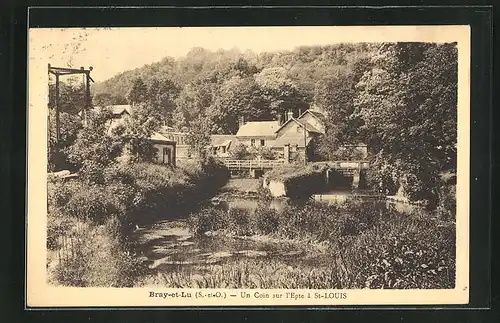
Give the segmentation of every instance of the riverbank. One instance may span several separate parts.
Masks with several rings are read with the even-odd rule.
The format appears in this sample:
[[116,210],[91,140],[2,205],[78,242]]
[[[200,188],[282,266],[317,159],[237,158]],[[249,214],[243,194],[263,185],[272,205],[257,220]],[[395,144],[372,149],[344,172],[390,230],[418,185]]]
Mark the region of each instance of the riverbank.
[[229,175],[226,168],[213,161],[202,163],[192,163],[176,167],[144,163],[116,165],[100,170],[101,174],[99,182],[86,177],[68,180],[50,179],[48,185],[48,228],[47,235],[49,283],[68,286],[81,286],[129,287],[133,285],[138,277],[144,274],[145,268],[141,258],[134,253],[136,242],[133,238],[133,232],[142,226],[164,219],[173,219],[185,216],[191,211],[199,207],[199,203],[214,195],[220,187],[224,185]]

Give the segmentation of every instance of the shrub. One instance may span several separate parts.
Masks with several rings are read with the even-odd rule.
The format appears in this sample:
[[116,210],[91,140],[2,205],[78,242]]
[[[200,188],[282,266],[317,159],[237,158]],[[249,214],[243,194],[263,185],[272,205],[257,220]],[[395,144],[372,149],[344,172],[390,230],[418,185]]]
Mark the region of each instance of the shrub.
[[241,236],[245,236],[253,234],[253,230],[251,220],[251,216],[250,211],[240,208],[231,208],[227,213],[227,230],[232,233]]
[[73,192],[71,198],[62,208],[63,213],[77,218],[81,220],[89,220],[98,223],[103,223],[108,218],[114,215],[119,215],[119,208],[114,201],[112,196],[106,194],[105,188],[99,185],[90,185],[84,190]]
[[455,279],[455,231],[454,226],[437,226],[435,221],[426,218],[406,217],[400,215],[390,216],[386,220],[378,222],[374,227],[359,234],[342,241],[338,249],[340,253],[339,257],[347,268],[354,272],[360,273],[356,283],[359,287],[380,288],[396,288],[400,289],[415,288],[453,288]]
[[206,232],[219,230],[224,228],[228,225],[224,215],[225,211],[213,207],[209,207],[204,209],[196,214],[191,215],[188,219],[191,231],[196,235],[202,235],[206,233]]
[[[57,251],[60,256],[52,272],[54,281],[67,285],[78,286],[120,286],[131,285],[137,271],[135,258],[129,253],[125,238],[129,235],[133,223],[140,222],[154,216],[170,217],[181,216],[198,201],[211,194],[227,181],[228,173],[226,168],[213,160],[207,160],[184,168],[175,168],[145,163],[136,163],[125,166],[112,164],[107,167],[95,167],[96,173],[86,170],[81,178],[69,181],[50,179],[48,183],[48,210],[47,245],[49,249]],[[199,233],[207,228],[218,229],[220,225],[211,226],[208,214],[198,222]],[[223,220],[223,213],[215,215],[217,220]]]
[[254,211],[252,227],[254,227],[254,231],[261,234],[269,234],[276,231],[278,229],[279,221],[279,216],[278,212],[274,209],[267,207],[260,206]]
[[456,185],[452,184],[448,185],[444,184],[440,187],[439,202],[436,212],[443,220],[450,221],[454,221],[456,217]]
[[136,277],[144,273],[145,267],[124,246],[124,242],[120,237],[120,227],[119,220],[111,218],[104,225],[96,226],[83,222],[77,222],[68,234],[64,237],[61,249],[59,250],[56,264],[49,272],[49,277],[56,282],[67,286],[92,287],[132,287]]
[[[348,202],[338,205],[331,205],[314,202],[309,202],[300,205],[288,204],[280,213],[269,207],[268,201],[262,200],[252,216],[246,210],[233,209],[229,214],[224,212],[214,212],[207,216],[202,212],[197,221],[208,223],[202,231],[225,230],[238,235],[263,234],[270,234],[280,237],[304,241],[327,242],[331,247],[328,252],[332,260],[331,270],[338,270],[336,284],[341,288],[393,288],[397,289],[420,288],[453,288],[455,283],[455,228],[453,223],[444,223],[432,217],[425,211],[416,211],[409,214],[400,213],[393,207],[388,208],[385,203],[373,202],[368,203]],[[333,285],[322,285],[326,288],[334,288]],[[270,283],[271,288],[277,288],[275,283]]]
[[233,147],[229,150],[229,155],[231,159],[243,160],[248,159],[253,159],[253,154],[249,151],[247,146],[243,143],[239,143]]

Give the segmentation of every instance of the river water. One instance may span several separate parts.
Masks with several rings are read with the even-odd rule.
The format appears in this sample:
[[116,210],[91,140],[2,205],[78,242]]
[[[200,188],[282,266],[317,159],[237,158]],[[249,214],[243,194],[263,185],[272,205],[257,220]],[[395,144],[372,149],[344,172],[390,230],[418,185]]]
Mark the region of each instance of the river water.
[[[231,237],[216,235],[196,237],[191,233],[186,219],[179,219],[175,220],[162,220],[139,229],[134,233],[140,255],[148,264],[151,270],[159,272],[169,272],[177,270],[181,267],[192,267],[203,271],[203,266],[228,262],[244,258],[253,259],[257,258],[278,260],[286,264],[295,265],[300,264],[315,267],[327,265],[330,260],[326,249],[319,245],[312,247],[300,242],[279,240],[268,237],[257,236],[251,237]],[[246,194],[229,193],[223,190],[215,200],[220,207],[228,209],[233,208],[243,209],[251,212],[257,208],[259,201],[253,194],[257,188],[248,185],[254,182],[243,182]],[[361,200],[372,200],[380,197],[368,191],[358,191],[353,195],[351,190],[332,190],[310,198],[328,203],[337,203],[345,201],[353,196]],[[286,199],[272,199],[269,203],[269,207],[279,211],[290,202]],[[231,182],[232,188],[239,183]]]

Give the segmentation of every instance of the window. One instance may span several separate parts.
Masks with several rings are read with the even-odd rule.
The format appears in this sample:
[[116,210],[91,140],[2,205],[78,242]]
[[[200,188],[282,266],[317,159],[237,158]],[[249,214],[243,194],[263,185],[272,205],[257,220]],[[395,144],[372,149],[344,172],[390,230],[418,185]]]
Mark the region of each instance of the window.
[[251,146],[255,146],[255,139],[251,139]]
[[226,152],[226,147],[224,146],[220,147],[222,148],[222,153],[225,154]]
[[260,140],[260,145],[263,146],[265,146],[265,140],[263,139]]
[[299,133],[302,131],[302,130],[300,126],[297,126],[296,130],[298,134]]

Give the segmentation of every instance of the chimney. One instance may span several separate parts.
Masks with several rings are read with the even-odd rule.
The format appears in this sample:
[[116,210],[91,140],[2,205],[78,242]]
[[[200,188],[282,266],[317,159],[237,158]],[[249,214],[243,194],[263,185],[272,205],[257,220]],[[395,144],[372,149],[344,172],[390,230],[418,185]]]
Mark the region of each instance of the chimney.
[[242,127],[245,123],[245,118],[244,116],[240,116],[239,119],[239,127]]
[[288,110],[287,112],[287,116],[286,121],[287,121],[293,117],[293,112],[292,110]]

